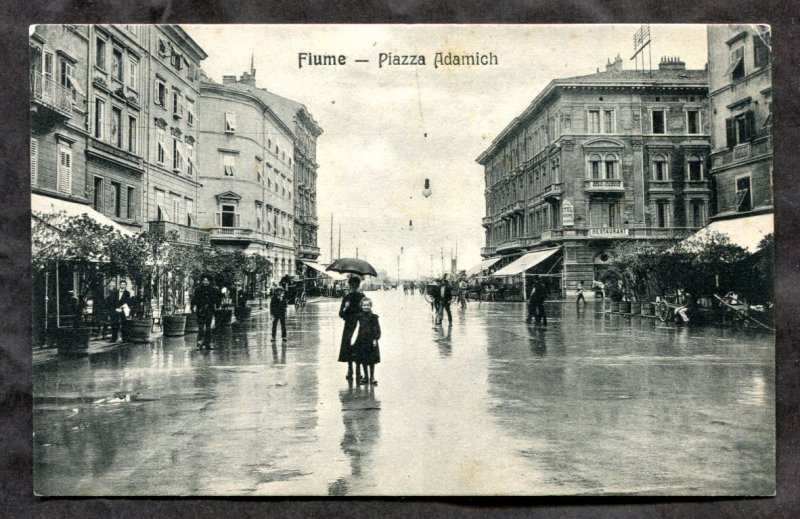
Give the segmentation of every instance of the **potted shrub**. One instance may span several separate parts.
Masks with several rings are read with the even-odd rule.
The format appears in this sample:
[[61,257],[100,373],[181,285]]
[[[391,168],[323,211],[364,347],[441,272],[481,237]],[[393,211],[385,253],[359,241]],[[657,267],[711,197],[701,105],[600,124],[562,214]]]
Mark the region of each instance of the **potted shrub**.
[[[35,212],[33,216],[32,241],[32,265],[35,270],[55,273],[55,316],[51,336],[56,342],[60,352],[84,351],[88,348],[92,324],[87,314],[88,300],[94,288],[101,286],[104,278],[113,268],[109,261],[110,251],[124,239],[114,227],[101,224],[85,214],[71,217],[63,213],[45,213]],[[76,277],[75,288],[67,294],[62,294],[58,274],[65,270]],[[47,325],[50,318],[46,315]]]
[[[185,312],[187,303],[184,299],[185,288],[187,283],[187,279],[195,266],[198,252],[196,247],[180,245],[176,244],[178,237],[176,231],[171,231],[167,237],[167,241],[173,244],[168,250],[163,262],[163,284],[162,325],[165,336],[182,336],[188,331],[198,331],[196,316]],[[193,330],[186,330],[186,324],[190,314],[193,318]]]

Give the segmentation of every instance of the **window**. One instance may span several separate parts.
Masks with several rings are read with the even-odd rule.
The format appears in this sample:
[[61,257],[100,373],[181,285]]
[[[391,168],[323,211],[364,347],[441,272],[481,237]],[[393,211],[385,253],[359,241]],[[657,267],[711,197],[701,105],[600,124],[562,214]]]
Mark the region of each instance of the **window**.
[[754,68],[762,68],[769,65],[771,57],[770,54],[771,36],[769,31],[759,30],[753,35],[754,53]]
[[227,205],[223,204],[221,207],[221,221],[220,223],[221,227],[236,227],[237,216],[235,212],[235,205]]
[[181,54],[176,53],[172,53],[171,58],[171,63],[173,67],[177,70],[181,70],[183,66],[183,58]]
[[187,176],[193,176],[194,172],[194,149],[193,144],[187,142],[186,147]]
[[589,110],[588,129],[588,133],[600,133],[600,110]]
[[186,225],[191,227],[195,225],[194,218],[194,204],[192,199],[185,199],[186,212],[187,214]]
[[123,144],[121,123],[122,115],[121,109],[112,106],[111,131],[111,142],[116,146],[121,148]]
[[752,197],[750,183],[750,176],[746,176],[744,177],[740,177],[736,179],[736,197],[735,204],[737,212],[746,212],[752,210]]
[[163,57],[165,57],[169,55],[169,49],[168,44],[165,39],[159,38],[158,41],[158,54]]
[[619,218],[618,211],[618,206],[614,203],[610,203],[608,209],[608,215],[607,226],[612,228],[617,227]]
[[730,65],[726,75],[731,74],[731,80],[735,81],[744,77],[745,73],[744,50],[744,45],[742,44],[730,51]]
[[175,223],[179,223],[185,220],[183,213],[182,208],[182,198],[180,194],[170,193],[170,198],[173,220]]
[[704,227],[706,218],[706,213],[705,202],[702,200],[692,200],[691,205],[691,211],[692,225],[695,227]]
[[183,99],[181,94],[179,90],[173,88],[173,116],[178,118],[182,118],[184,113]]
[[181,149],[181,141],[175,137],[173,140],[173,171],[178,172],[182,171],[183,167],[183,157]]
[[611,110],[603,110],[603,117],[604,133],[614,133],[614,112]]
[[612,155],[607,155],[605,159],[606,179],[613,179],[617,178],[616,163],[616,158]]
[[234,132],[236,128],[236,114],[232,112],[225,112],[225,132]]
[[44,77],[48,79],[52,80],[54,76],[54,54],[49,51],[44,51],[43,72]]
[[598,179],[602,178],[601,175],[601,157],[595,154],[590,156],[589,162],[590,166],[590,174],[592,179]]
[[112,55],[112,77],[118,81],[123,82],[124,78],[124,73],[123,58],[122,51],[114,47]]
[[194,107],[194,101],[188,98],[186,99],[187,115],[187,124],[191,126],[194,125],[195,120]]
[[700,110],[687,110],[687,133],[692,134],[697,134],[701,133],[700,114]]
[[128,150],[133,153],[136,153],[137,149],[137,120],[135,117],[129,116],[128,121]]
[[129,62],[128,77],[128,87],[134,90],[138,90],[138,61],[134,58],[130,58]]
[[655,155],[653,159],[653,179],[657,181],[664,181],[669,180],[668,171],[668,163],[664,155]]
[[163,165],[165,162],[165,143],[166,133],[164,129],[158,128],[157,131],[157,162]]
[[75,101],[78,88],[77,81],[75,78],[75,64],[64,57],[60,57],[60,65],[59,80],[60,84],[71,92],[71,98],[73,102]]
[[227,153],[222,154],[222,161],[224,176],[228,176],[231,177],[235,176],[235,155]]
[[58,144],[58,151],[57,184],[59,192],[67,194],[71,194],[72,182],[72,151],[70,147],[63,144]]
[[38,141],[34,138],[30,138],[30,165],[31,185],[37,185],[38,181]]
[[166,203],[166,194],[163,190],[155,189],[156,199],[156,204],[157,212],[156,219],[159,221],[169,221],[169,214],[167,210]]
[[665,121],[665,110],[653,110],[651,113],[651,128],[653,134],[666,134]]
[[98,37],[96,38],[95,55],[95,65],[102,70],[106,70],[106,42],[104,38]]
[[103,178],[95,176],[94,179],[93,204],[93,208],[97,211],[103,213]]
[[688,175],[688,180],[693,181],[699,181],[703,180],[703,163],[701,158],[697,156],[692,156],[687,159]]
[[155,96],[154,100],[155,104],[161,106],[162,108],[166,108],[166,104],[167,88],[165,83],[159,79],[156,79],[155,92]]
[[135,220],[135,202],[134,204],[135,196],[135,188],[129,185],[127,188],[126,213],[126,217],[131,220]]
[[754,112],[750,110],[730,118],[726,119],[726,135],[728,148],[748,142],[755,137],[755,127]]
[[117,182],[111,181],[111,193],[112,201],[113,213],[115,217],[121,217],[121,185]]
[[669,227],[670,221],[670,213],[669,215],[670,202],[666,200],[660,200],[656,202],[656,227],[662,228]]

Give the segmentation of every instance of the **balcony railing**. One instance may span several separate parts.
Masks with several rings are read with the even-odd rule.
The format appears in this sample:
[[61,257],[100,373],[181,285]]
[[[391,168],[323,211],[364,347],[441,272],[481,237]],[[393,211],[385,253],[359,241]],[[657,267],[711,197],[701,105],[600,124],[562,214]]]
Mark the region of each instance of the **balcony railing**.
[[254,233],[253,229],[247,228],[225,227],[217,227],[208,229],[211,238],[224,239],[241,239],[248,240],[252,239]]
[[585,181],[585,190],[588,192],[613,193],[624,193],[625,190],[622,179],[590,179]]
[[99,150],[127,161],[136,164],[139,168],[143,167],[143,159],[140,157],[134,154],[111,145],[93,138],[89,139],[91,148]]
[[672,180],[650,180],[648,183],[650,191],[669,192],[674,191],[674,186]]
[[484,256],[489,256],[495,253],[495,251],[496,247],[492,246],[493,247],[482,247],[481,250],[481,255]]
[[482,221],[482,226],[486,227],[490,226],[493,222],[493,217],[487,216],[488,217],[483,217],[481,223]]
[[654,227],[641,227],[637,228],[630,228],[629,231],[630,231],[629,235],[634,238],[646,238],[669,239],[682,239],[687,237],[697,230],[696,228],[676,228],[672,227],[668,228]]
[[540,237],[540,241],[550,241],[563,238],[563,230],[559,229],[553,229],[549,230],[542,231]]
[[563,195],[563,183],[552,183],[544,188],[542,195],[545,198],[551,198],[558,197]]
[[316,246],[304,244],[300,244],[298,247],[300,253],[308,255],[320,255],[320,248]]
[[709,180],[689,180],[685,182],[684,191],[710,191]]
[[173,231],[177,232],[177,243],[184,245],[199,245],[202,237],[208,234],[207,232],[194,227],[190,227],[172,222],[164,221],[152,221],[148,223],[150,232],[162,232],[167,234]]
[[35,72],[31,72],[30,77],[30,94],[33,101],[65,117],[70,118],[72,111],[73,96],[72,91],[51,78],[47,78],[41,73]]
[[591,238],[614,238],[627,237],[629,229],[628,228],[607,227],[603,228],[588,228],[588,236]]

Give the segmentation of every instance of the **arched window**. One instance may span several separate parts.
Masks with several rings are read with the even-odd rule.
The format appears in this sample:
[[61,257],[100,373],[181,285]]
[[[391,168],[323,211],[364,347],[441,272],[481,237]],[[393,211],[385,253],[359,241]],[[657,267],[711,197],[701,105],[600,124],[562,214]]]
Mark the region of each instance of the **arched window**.
[[657,154],[653,156],[652,162],[653,174],[652,179],[658,181],[664,181],[669,180],[668,164],[667,160],[665,156],[661,154]]
[[619,178],[619,158],[614,154],[610,153],[605,155],[604,160],[605,164],[605,179],[615,179]]
[[589,155],[588,164],[588,174],[589,178],[594,179],[599,179],[603,178],[602,173],[602,161],[600,155],[596,154]]
[[687,158],[687,179],[690,181],[699,181],[703,180],[703,162],[702,158],[696,155],[693,155]]

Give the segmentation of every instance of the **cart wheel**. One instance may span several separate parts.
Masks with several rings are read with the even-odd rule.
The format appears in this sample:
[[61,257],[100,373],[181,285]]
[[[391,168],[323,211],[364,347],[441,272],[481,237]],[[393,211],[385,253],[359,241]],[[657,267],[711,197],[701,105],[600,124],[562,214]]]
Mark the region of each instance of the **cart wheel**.
[[669,317],[669,305],[664,301],[660,301],[656,309],[656,313],[659,318],[662,322],[666,322]]

